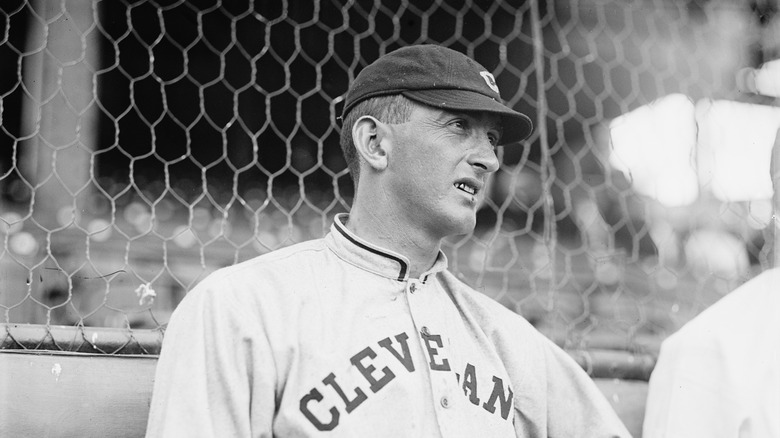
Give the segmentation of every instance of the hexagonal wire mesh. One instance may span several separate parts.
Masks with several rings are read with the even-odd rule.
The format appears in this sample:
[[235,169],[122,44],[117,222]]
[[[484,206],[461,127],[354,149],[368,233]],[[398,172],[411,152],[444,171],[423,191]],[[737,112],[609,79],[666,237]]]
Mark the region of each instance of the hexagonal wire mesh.
[[717,163],[703,164],[708,152],[694,126],[723,126],[707,114],[729,113],[723,102],[773,112],[767,99],[740,91],[737,80],[739,69],[757,66],[772,50],[769,26],[758,8],[717,1],[450,1],[339,2],[175,1],[11,0],[0,5],[0,123],[1,248],[0,257],[0,322],[125,328],[131,336],[133,329],[161,327],[187,291],[212,270],[296,242],[324,235],[335,213],[348,211],[353,190],[338,143],[341,100],[351,79],[376,56],[408,44],[437,43],[465,52],[493,71],[507,103],[533,117],[537,130],[524,144],[499,150],[502,165],[479,212],[475,232],[445,241],[452,270],[473,286],[526,317],[548,336],[569,347],[605,347],[653,351],[664,337],[771,261],[770,193],[748,199],[718,195]]

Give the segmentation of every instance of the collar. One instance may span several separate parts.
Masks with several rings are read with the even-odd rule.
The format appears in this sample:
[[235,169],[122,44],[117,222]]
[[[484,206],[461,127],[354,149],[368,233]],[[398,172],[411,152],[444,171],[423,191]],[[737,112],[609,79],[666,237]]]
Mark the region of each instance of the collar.
[[[383,277],[393,279],[397,281],[409,281],[409,259],[402,255],[367,242],[348,230],[345,224],[348,218],[348,213],[342,213],[335,216],[330,232],[325,238],[326,245],[339,257],[345,261],[364,270],[374,273]],[[430,275],[447,269],[448,262],[444,253],[440,250],[436,260],[432,267],[421,275],[421,279],[424,283]]]

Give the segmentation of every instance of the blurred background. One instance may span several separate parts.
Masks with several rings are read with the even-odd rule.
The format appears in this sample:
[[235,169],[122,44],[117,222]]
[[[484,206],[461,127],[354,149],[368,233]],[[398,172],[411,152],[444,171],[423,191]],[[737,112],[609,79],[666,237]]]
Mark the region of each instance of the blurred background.
[[572,348],[611,348],[656,353],[660,341],[726,293],[774,264],[775,228],[770,164],[780,122],[780,23],[777,0],[563,0],[291,1],[213,0],[193,1],[3,0],[0,15],[0,322],[155,329],[163,327],[176,305],[197,282],[217,268],[326,233],[335,214],[348,211],[354,190],[338,145],[339,117],[348,84],[364,66],[388,51],[411,44],[436,43],[467,53],[493,72],[507,104],[532,117],[537,130],[524,144],[499,150],[502,166],[493,179],[473,233],[445,242],[452,270],[470,285],[522,315],[559,344]]

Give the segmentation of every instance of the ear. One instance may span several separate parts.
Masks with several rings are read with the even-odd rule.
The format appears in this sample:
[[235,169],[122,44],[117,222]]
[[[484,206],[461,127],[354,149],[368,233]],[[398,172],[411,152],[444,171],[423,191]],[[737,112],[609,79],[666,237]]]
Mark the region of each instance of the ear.
[[383,170],[387,167],[388,161],[388,155],[390,143],[388,141],[388,129],[382,122],[371,116],[362,116],[354,123],[352,131],[353,141],[357,151],[365,162],[372,168],[376,170]]

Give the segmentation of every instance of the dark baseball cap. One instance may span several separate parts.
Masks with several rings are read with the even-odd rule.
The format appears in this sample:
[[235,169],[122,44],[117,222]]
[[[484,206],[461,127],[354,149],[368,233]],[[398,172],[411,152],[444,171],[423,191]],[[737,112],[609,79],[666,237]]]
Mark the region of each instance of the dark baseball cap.
[[378,96],[400,94],[416,102],[446,110],[487,112],[499,115],[502,119],[503,133],[500,144],[514,143],[526,139],[533,130],[532,121],[525,115],[515,111],[502,102],[498,87],[492,74],[478,63],[462,53],[442,46],[425,44],[405,47],[388,53],[363,69],[355,79],[347,93],[342,114],[342,119],[359,103],[367,99]]

